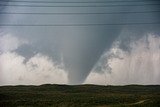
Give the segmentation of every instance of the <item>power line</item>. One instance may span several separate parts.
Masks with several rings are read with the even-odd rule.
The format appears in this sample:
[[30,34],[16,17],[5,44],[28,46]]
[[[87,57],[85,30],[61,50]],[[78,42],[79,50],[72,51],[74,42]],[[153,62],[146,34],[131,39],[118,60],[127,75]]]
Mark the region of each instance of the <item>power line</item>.
[[81,14],[79,15],[83,14],[87,15],[94,14],[130,14],[143,13],[159,13],[160,11],[156,10],[158,11],[135,11],[127,12],[129,11],[123,12],[103,12],[89,13],[76,13],[70,12],[72,13],[65,13],[67,12],[63,13],[41,13],[43,12],[39,13],[35,13],[23,12],[0,12],[0,14],[19,14],[32,15],[72,15],[77,14],[75,15]]
[[160,25],[160,22],[151,22],[153,23],[149,22],[151,23],[106,23],[102,24],[102,23],[97,24],[99,23],[95,24],[0,24],[0,26],[6,27],[4,26],[8,27],[6,26],[14,27],[18,26],[23,27],[28,27],[26,26],[31,27],[50,27],[55,26],[59,27],[57,26],[62,27],[60,26],[64,27],[77,26],[129,26],[127,25],[132,26],[133,24],[133,26],[137,25],[135,26],[140,25]]
[[122,5],[71,5],[73,6],[69,5],[71,6],[63,5],[58,5],[60,6],[56,5],[58,6],[54,5],[55,6],[51,5],[24,5],[10,4],[0,4],[0,6],[10,6],[23,7],[113,7],[126,6],[141,6],[154,5],[160,5],[160,4],[138,4],[134,5],[136,4]]
[[29,0],[25,1],[15,0],[17,1],[0,1],[3,2],[15,2],[28,3],[112,3],[119,2],[117,3],[122,2],[151,2],[160,1],[158,0],[118,0],[110,1],[112,0],[108,1],[79,1],[81,2],[77,1],[76,2],[74,1],[67,1],[69,2],[63,1],[27,1]]

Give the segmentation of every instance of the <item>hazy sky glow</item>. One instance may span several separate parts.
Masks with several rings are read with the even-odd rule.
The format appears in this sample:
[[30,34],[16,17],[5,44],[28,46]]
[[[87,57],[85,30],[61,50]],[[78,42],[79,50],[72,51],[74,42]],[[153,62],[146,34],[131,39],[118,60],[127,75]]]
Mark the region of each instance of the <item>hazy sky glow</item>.
[[[118,2],[90,3],[94,0],[88,0],[89,3],[85,3],[87,1],[82,1],[83,3],[43,3],[39,0],[30,0],[30,2],[16,2],[16,0],[0,1],[1,6],[0,7],[0,85],[8,85],[12,84],[16,85],[21,84],[43,84],[47,83],[64,84],[79,84],[84,83],[91,84],[112,84],[116,85],[133,84],[160,84],[160,14],[159,1],[150,1],[144,0],[141,2],[132,1],[132,2]],[[80,2],[77,0],[71,1],[74,2]],[[50,0],[51,2],[55,2],[54,0]],[[72,2],[68,0],[64,2]],[[131,6],[125,6],[127,5],[133,5]],[[110,6],[115,5],[117,6]]]

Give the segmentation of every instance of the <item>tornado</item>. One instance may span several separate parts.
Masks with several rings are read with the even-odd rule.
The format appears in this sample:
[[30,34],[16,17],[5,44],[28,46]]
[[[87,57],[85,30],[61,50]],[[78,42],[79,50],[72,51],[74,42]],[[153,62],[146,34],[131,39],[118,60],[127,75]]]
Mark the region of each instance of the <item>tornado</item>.
[[[4,33],[8,33],[12,34],[18,38],[25,38],[29,43],[22,46],[15,50],[17,53],[29,59],[31,57],[35,55],[35,53],[41,53],[57,61],[58,64],[63,62],[65,71],[68,73],[68,84],[79,84],[83,83],[89,74],[104,52],[108,51],[111,47],[115,40],[120,39],[121,42],[120,47],[126,51],[129,51],[126,47],[126,38],[132,37],[132,35],[120,35],[123,29],[127,29],[130,31],[139,34],[135,38],[140,38],[143,33],[150,32],[159,33],[159,25],[155,23],[160,21],[160,15],[158,11],[160,11],[159,4],[160,2],[156,1],[130,2],[113,2],[102,4],[91,3],[87,4],[83,3],[69,3],[68,4],[64,3],[59,4],[49,3],[42,3],[34,2],[36,3],[22,2],[10,2],[15,0],[10,0],[6,1],[0,1],[4,6],[0,6],[0,12],[6,12],[11,14],[0,14],[0,25],[9,24],[18,26],[0,26]],[[31,6],[8,6],[6,5],[33,5]],[[18,25],[31,25],[29,26],[20,26]],[[22,13],[20,14],[14,14],[16,13]],[[49,14],[51,13],[57,13],[55,14]],[[106,14],[99,14],[104,13]]]

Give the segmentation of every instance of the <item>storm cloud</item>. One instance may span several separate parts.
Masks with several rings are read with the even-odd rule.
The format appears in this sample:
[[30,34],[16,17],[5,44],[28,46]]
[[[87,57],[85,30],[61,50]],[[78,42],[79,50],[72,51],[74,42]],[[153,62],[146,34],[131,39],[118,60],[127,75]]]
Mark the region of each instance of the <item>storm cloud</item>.
[[[160,37],[156,35],[152,34],[149,34],[145,35],[138,40],[130,42],[129,46],[127,47],[130,47],[130,53],[129,51],[125,51],[119,48],[120,44],[116,41],[112,47],[109,52],[107,52],[103,55],[103,59],[107,60],[107,62],[104,62],[100,64],[101,68],[103,68],[103,72],[99,73],[96,70],[98,69],[93,69],[92,73],[88,76],[85,82],[86,84],[90,83],[91,84],[95,84],[95,83],[103,85],[117,85],[122,84],[120,85],[135,84],[144,84],[142,85],[151,84],[159,84],[160,82],[160,71],[159,73],[160,66],[159,68],[160,60],[160,47],[159,49],[160,43]],[[111,69],[112,67],[111,73],[109,73],[107,67],[109,66]]]
[[[3,8],[0,8],[0,12],[21,13],[85,13],[96,13],[133,12],[142,12],[142,13],[126,14],[118,13],[120,14],[70,14],[52,15],[36,14],[38,15],[30,14],[0,14],[0,24],[19,25],[70,25],[79,24],[79,26],[22,26],[1,26],[0,45],[1,57],[3,58],[5,54],[15,56],[21,56],[23,64],[19,66],[26,66],[35,57],[47,59],[46,64],[49,58],[49,63],[52,62],[54,66],[44,71],[49,72],[53,68],[62,65],[60,71],[63,70],[64,75],[69,77],[62,82],[66,83],[68,81],[69,84],[79,84],[84,82],[91,72],[93,73],[104,74],[105,71],[111,76],[114,72],[114,67],[109,64],[110,59],[118,58],[120,60],[126,59],[124,58],[121,52],[115,53],[111,52],[112,47],[116,42],[119,49],[132,55],[133,50],[130,46],[130,44],[141,39],[145,39],[144,36],[152,33],[159,37],[160,33],[160,28],[159,24],[154,24],[160,22],[160,14],[157,12],[143,13],[143,11],[158,11],[160,10],[158,5],[144,5],[147,4],[157,4],[160,2],[154,1],[148,1],[140,3],[143,6],[135,6],[140,2],[124,2],[110,3],[106,5],[136,5],[134,6],[123,6],[89,7],[38,7],[16,6],[3,6]],[[72,4],[67,4],[63,3],[59,4],[48,3],[44,4],[40,3],[13,2],[10,2],[15,0],[11,0],[7,2],[0,2],[1,4],[16,5],[50,5],[48,6],[57,5],[69,6],[76,5],[95,5],[94,3],[86,4],[82,4],[76,3]],[[96,25],[91,27],[90,24],[111,24],[103,26]],[[1,75],[1,81],[5,81],[7,73],[5,75]],[[1,58],[1,68],[3,68],[5,62]],[[42,73],[42,68],[39,72],[40,75],[46,75]],[[136,25],[124,25],[128,23],[132,23]],[[14,41],[9,41],[5,38],[10,38]],[[55,81],[56,76],[51,76]],[[105,5],[101,3],[97,4],[98,5]],[[136,24],[134,23],[144,23],[144,24]],[[153,24],[145,24],[146,23],[155,23]],[[0,72],[8,72],[3,70]],[[126,73],[130,71],[126,69]],[[84,24],[87,26],[80,26]],[[112,24],[120,24],[118,25],[112,25]],[[5,45],[9,43],[9,46]],[[150,62],[154,62],[151,59]],[[128,60],[126,63],[130,63]],[[154,71],[151,68],[150,71]]]

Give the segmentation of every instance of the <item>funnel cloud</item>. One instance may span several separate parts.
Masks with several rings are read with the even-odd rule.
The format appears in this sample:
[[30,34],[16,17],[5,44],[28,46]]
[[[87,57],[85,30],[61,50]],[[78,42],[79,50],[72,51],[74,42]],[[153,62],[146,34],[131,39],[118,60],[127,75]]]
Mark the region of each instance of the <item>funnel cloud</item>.
[[[160,2],[156,1],[132,2],[113,2],[107,4],[97,3],[99,4],[91,3],[87,4],[81,3],[49,3],[39,3],[25,2],[13,2],[16,0],[9,0],[5,1],[0,1],[4,6],[0,7],[0,85],[13,84],[41,84],[46,83],[79,84],[85,83],[102,84],[124,84],[129,84],[133,83],[140,84],[159,84],[159,73],[160,69],[158,65],[160,64],[159,53],[160,48],[159,44],[160,30],[160,11],[159,5],[149,5],[152,4],[160,4]],[[37,5],[35,6],[8,6],[6,5]],[[144,79],[140,80],[142,73]],[[111,5],[106,7],[100,5]],[[44,7],[49,6],[58,6],[56,7]],[[16,68],[16,63],[20,67]],[[98,5],[94,7],[89,5]],[[74,2],[79,2],[78,0]],[[133,6],[126,6],[131,5]],[[99,14],[104,13],[106,14]]]

